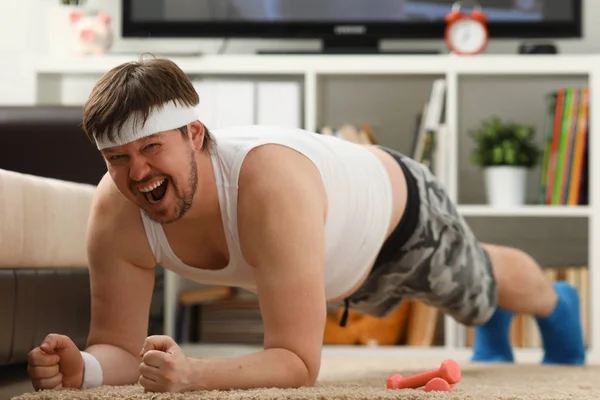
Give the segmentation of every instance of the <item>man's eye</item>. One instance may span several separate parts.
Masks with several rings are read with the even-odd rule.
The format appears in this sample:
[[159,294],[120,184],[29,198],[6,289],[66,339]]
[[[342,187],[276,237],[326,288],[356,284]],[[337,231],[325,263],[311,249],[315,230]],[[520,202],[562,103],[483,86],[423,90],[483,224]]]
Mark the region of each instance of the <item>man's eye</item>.
[[143,149],[147,150],[156,148],[160,145],[157,143],[152,143],[148,145]]
[[120,155],[114,155],[110,157],[110,161],[115,161],[123,157]]

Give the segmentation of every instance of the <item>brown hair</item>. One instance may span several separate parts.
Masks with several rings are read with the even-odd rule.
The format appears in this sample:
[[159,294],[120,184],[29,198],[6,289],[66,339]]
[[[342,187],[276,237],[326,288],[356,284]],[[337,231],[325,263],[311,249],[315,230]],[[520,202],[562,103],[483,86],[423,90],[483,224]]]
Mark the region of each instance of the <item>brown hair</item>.
[[[155,57],[144,53],[137,62],[129,62],[116,66],[101,77],[94,87],[88,99],[84,105],[82,127],[91,142],[95,144],[95,139],[107,137],[112,140],[114,131],[119,129],[132,115],[145,123],[152,108],[159,106],[170,101],[174,101],[182,105],[196,107],[199,102],[199,96],[192,83],[184,72],[172,61]],[[205,132],[203,148],[209,148],[213,141],[212,136],[205,126]],[[187,127],[179,127],[180,131],[183,135],[187,134]]]

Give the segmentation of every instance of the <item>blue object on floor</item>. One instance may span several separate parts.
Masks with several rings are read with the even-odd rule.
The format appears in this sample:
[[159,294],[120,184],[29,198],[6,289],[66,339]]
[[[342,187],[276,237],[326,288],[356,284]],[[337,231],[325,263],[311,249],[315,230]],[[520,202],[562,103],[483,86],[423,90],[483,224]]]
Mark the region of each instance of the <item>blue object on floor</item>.
[[558,302],[552,314],[545,318],[536,318],[541,334],[544,350],[543,364],[551,364],[584,365],[586,354],[581,320],[579,296],[576,288],[564,281],[554,282],[554,287],[558,296]]
[[475,327],[475,338],[473,350],[474,350],[472,361],[477,362],[492,362],[501,363],[514,362],[514,358],[510,338],[510,325],[514,314],[498,307],[492,317],[485,324]]

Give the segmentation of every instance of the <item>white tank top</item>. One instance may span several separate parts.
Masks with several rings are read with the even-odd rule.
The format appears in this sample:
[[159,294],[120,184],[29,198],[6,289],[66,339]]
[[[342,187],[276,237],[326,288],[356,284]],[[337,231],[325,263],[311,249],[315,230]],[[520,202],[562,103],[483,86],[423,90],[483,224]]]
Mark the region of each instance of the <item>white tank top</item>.
[[212,131],[216,144],[213,151],[212,160],[230,260],[228,266],[219,270],[203,270],[185,265],[172,250],[168,243],[161,225],[151,220],[142,212],[143,223],[151,248],[159,265],[193,281],[207,284],[239,287],[255,292],[254,268],[246,262],[240,250],[237,222],[238,179],[241,165],[250,150],[258,145],[273,143],[287,146],[303,154],[315,164],[322,177],[328,200],[328,211],[326,221],[326,248],[325,291],[327,300],[337,298],[348,292],[364,275],[374,261],[386,237],[392,211],[392,190],[387,172],[378,158],[360,146],[339,138],[292,128],[256,126],[243,126],[216,130]]

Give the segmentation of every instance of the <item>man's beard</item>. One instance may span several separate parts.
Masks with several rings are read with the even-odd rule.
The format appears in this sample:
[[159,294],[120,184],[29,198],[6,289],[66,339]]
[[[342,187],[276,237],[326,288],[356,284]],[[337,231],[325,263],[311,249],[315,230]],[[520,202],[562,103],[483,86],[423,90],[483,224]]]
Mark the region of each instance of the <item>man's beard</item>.
[[[158,223],[167,224],[174,222],[182,218],[191,206],[198,184],[198,176],[197,163],[194,151],[190,151],[190,171],[188,181],[188,190],[183,193],[179,192],[172,180],[170,185],[173,190],[175,199],[174,214],[170,219],[166,220],[163,218],[155,218],[145,210],[142,211],[151,219]],[[167,217],[169,210],[167,209],[166,209],[156,211],[157,214],[163,217]]]

